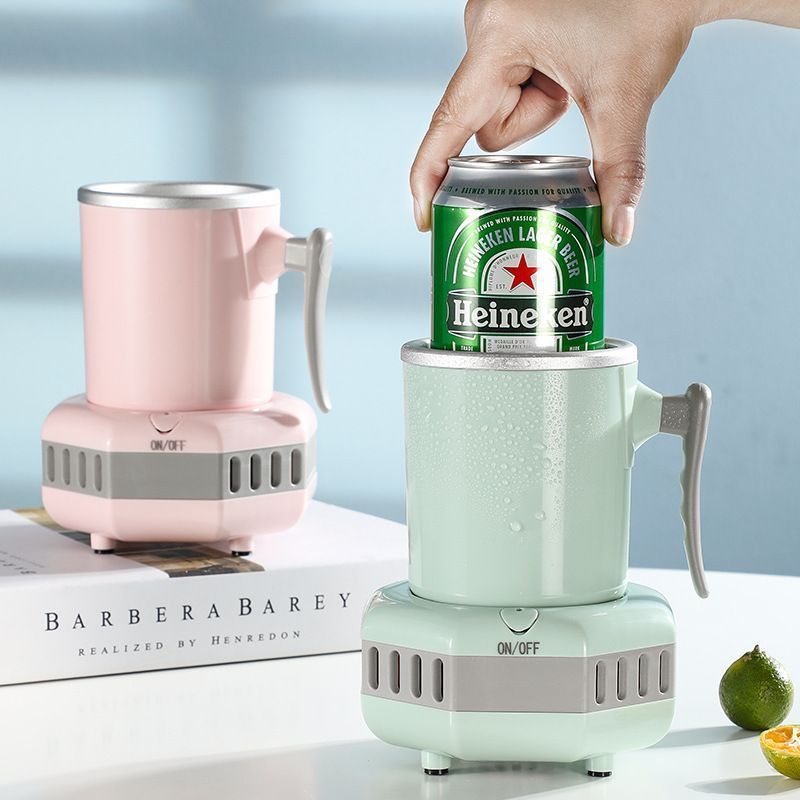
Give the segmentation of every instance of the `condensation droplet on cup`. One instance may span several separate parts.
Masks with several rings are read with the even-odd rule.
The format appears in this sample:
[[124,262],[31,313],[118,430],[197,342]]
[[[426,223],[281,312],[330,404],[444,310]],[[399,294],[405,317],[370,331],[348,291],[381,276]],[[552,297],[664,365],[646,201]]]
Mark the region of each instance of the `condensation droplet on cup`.
[[503,500],[504,503],[509,504],[510,504],[511,500],[511,498],[507,496]]
[[546,515],[544,511],[537,511],[534,516],[537,520],[541,521],[546,519]]
[[511,531],[517,533],[522,531],[523,525],[518,521],[510,521],[509,526]]

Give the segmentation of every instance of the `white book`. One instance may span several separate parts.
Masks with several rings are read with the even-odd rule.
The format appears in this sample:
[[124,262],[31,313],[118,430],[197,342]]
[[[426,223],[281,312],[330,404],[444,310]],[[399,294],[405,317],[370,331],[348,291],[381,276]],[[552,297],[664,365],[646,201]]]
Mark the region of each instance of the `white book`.
[[378,587],[407,577],[407,546],[404,525],[313,500],[301,522],[289,531],[258,537],[251,557],[231,558],[224,545],[121,543],[115,555],[98,555],[92,551],[86,534],[61,530],[40,510],[0,511],[0,685],[79,677],[358,650],[360,646],[360,621],[365,605]]

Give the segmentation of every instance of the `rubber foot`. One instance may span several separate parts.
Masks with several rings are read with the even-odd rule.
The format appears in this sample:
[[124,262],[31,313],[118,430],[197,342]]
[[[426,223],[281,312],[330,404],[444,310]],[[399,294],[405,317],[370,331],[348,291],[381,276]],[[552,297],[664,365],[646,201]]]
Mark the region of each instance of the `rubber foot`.
[[115,549],[111,548],[112,549],[95,549],[92,551],[96,554],[103,555],[111,554],[115,553]]
[[230,554],[234,557],[244,557],[252,555],[252,551],[232,550]]
[[445,768],[446,769],[432,769],[424,768],[424,774],[432,776],[441,776],[449,774],[449,769]]
[[596,778],[603,778],[611,776],[611,771],[599,771],[587,770],[588,776]]

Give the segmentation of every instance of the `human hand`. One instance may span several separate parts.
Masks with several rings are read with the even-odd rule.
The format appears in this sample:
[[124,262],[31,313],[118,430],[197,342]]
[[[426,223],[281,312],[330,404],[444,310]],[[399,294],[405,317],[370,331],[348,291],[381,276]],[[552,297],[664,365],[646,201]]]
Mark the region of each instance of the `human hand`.
[[652,105],[668,82],[688,44],[694,27],[712,18],[708,0],[570,0],[469,0],[464,14],[468,49],[434,114],[410,172],[415,218],[420,231],[430,229],[430,202],[447,170],[447,158],[458,155],[473,133],[481,149],[495,151],[515,146],[546,130],[564,114],[573,99],[587,123],[593,152],[594,169],[603,207],[603,232],[610,244],[625,245],[632,239],[634,212],[643,187],[645,172],[645,132]]

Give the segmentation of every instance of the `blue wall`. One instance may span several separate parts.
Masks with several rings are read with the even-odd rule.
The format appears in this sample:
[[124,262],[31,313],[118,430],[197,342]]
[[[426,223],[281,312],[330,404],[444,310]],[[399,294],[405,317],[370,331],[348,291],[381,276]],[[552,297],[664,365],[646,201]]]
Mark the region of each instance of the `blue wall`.
[[[4,375],[0,506],[38,504],[38,426],[53,403],[82,389],[83,378],[76,186],[89,181],[136,179],[247,180],[275,184],[283,190],[285,226],[299,233],[324,224],[336,235],[336,270],[330,298],[328,354],[334,413],[320,422],[320,498],[399,519],[403,518],[403,467],[399,344],[427,332],[428,241],[412,227],[407,170],[434,106],[462,51],[461,3],[294,0],[275,1],[103,0],[0,2],[0,147],[3,181],[0,196],[0,322]],[[716,391],[704,486],[704,533],[709,567],[800,574],[800,539],[796,512],[800,435],[797,429],[798,357],[794,287],[799,251],[793,239],[798,165],[800,33],[747,23],[725,23],[699,30],[675,78],[655,108],[649,135],[650,174],[633,245],[607,256],[607,329],[639,343],[642,379],[663,392],[681,392],[691,380],[704,380]],[[678,512],[679,442],[661,436],[637,454],[633,507],[632,562],[677,567],[683,563]],[[281,283],[277,386],[310,398],[301,334],[301,280],[290,274]],[[525,150],[562,153],[589,153],[580,115],[575,112]]]

